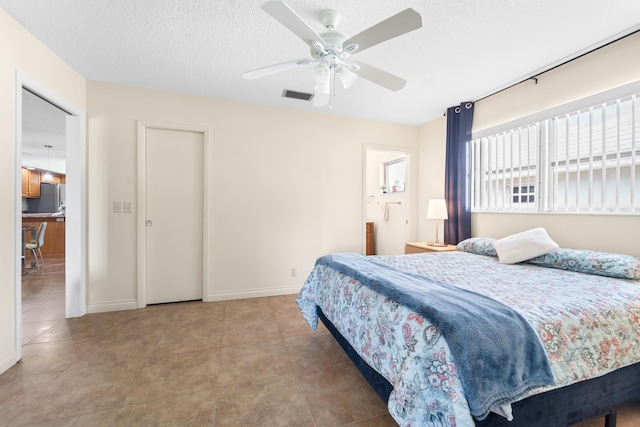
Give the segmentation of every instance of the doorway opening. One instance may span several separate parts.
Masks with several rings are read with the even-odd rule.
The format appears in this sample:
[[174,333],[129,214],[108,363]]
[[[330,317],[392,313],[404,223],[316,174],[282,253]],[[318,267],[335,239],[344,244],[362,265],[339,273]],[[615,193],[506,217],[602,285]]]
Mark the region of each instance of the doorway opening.
[[[22,289],[25,265],[31,257],[22,257],[25,249],[23,226],[23,220],[47,224],[45,231],[45,243],[37,253],[43,252],[45,265],[33,272],[42,276],[30,291],[38,295],[27,304],[48,303],[48,310],[37,310],[38,315],[26,319],[45,322],[39,326],[46,329],[46,313],[52,314],[56,311],[64,313],[65,318],[86,315],[86,262],[85,249],[86,245],[85,174],[85,114],[77,107],[24,74],[17,72],[16,81],[15,163],[16,167],[15,232],[16,261],[15,276],[15,333],[17,360],[22,358],[23,332],[23,300]],[[38,191],[44,177],[46,186],[58,185],[55,192],[57,199],[53,201],[55,212],[40,212],[29,214],[29,210],[37,210],[40,201],[29,203],[29,199],[40,199],[35,192],[23,198],[25,192],[20,190],[25,169]],[[53,290],[47,287],[47,280],[58,280],[59,295],[53,297],[51,301],[46,301],[46,293]],[[49,174],[55,176],[49,183]],[[63,207],[60,198],[61,194],[64,198]],[[56,309],[54,304],[63,305]],[[34,337],[25,334],[26,339]]]
[[22,300],[22,344],[26,344],[51,328],[65,318],[65,278],[64,271],[65,257],[66,161],[66,118],[69,113],[23,87],[22,92],[21,149],[22,201],[22,229],[25,242],[22,248]]
[[[365,145],[364,150],[364,161],[363,210],[364,216],[363,227],[368,222],[373,230],[373,253],[378,255],[399,254],[404,253],[404,243],[414,240],[416,232],[415,220],[416,174],[416,169],[412,164],[415,154],[414,149],[402,147]],[[368,243],[364,242],[365,248]]]

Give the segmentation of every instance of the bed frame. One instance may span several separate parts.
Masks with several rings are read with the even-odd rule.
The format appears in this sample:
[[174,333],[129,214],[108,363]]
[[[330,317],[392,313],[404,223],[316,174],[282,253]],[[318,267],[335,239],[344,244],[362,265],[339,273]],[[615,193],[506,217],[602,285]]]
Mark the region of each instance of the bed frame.
[[[510,422],[504,417],[492,413],[483,421],[474,420],[477,427],[564,427],[597,416],[605,415],[605,427],[615,427],[617,406],[640,400],[640,362],[612,372],[606,375],[535,395],[512,404],[514,420]],[[319,307],[316,308],[318,316],[347,354],[361,373],[381,398],[386,403],[392,390],[391,384],[364,361],[327,318]]]

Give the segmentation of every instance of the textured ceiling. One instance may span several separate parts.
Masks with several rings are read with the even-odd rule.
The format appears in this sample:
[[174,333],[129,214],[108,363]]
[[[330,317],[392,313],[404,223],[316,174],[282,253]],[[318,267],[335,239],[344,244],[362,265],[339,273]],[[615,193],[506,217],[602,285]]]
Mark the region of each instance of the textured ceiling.
[[408,82],[404,89],[394,93],[361,78],[347,91],[337,85],[332,109],[315,107],[304,101],[281,98],[283,88],[312,93],[314,82],[309,69],[297,69],[251,81],[240,77],[245,71],[309,56],[308,46],[260,8],[264,0],[0,0],[0,6],[87,79],[300,109],[416,125],[422,124],[442,114],[448,106],[479,98],[640,28],[640,0],[420,0],[400,1],[376,0],[287,0],[287,4],[318,32],[323,32],[318,16],[324,9],[337,9],[343,16],[337,30],[351,36],[410,6],[422,15],[422,28],[356,54],[354,58],[405,78]]

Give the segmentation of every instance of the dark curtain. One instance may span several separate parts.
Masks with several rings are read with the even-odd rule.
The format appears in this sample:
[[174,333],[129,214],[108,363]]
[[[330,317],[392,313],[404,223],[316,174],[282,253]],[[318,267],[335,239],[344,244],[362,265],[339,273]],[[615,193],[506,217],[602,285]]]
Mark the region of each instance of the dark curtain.
[[444,222],[444,241],[450,244],[456,244],[465,239],[471,237],[471,175],[469,149],[473,119],[474,103],[466,102],[447,109],[446,163],[445,168],[445,196],[448,212],[448,220]]

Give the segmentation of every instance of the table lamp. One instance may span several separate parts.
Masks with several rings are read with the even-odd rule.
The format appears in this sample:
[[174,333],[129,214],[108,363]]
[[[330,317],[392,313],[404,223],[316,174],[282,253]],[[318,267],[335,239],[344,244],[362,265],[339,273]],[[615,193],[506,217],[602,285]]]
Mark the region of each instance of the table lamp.
[[444,220],[448,219],[447,208],[445,199],[431,199],[428,204],[427,219],[434,219],[436,228],[436,238],[434,242],[428,242],[427,244],[431,246],[446,246],[446,243],[440,242],[438,237],[439,225],[439,220]]

